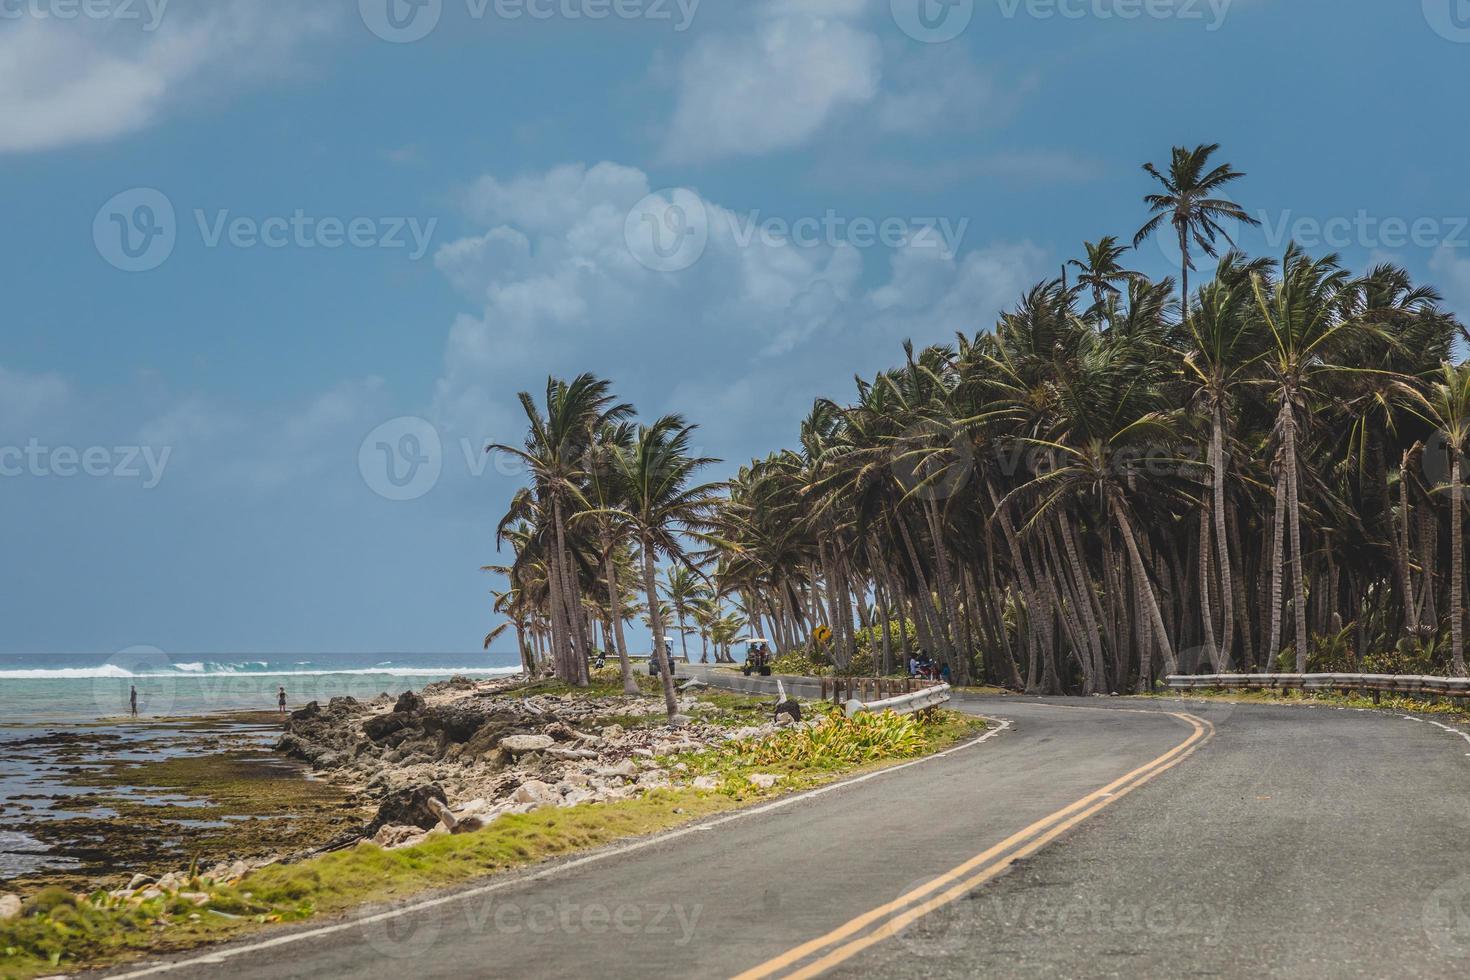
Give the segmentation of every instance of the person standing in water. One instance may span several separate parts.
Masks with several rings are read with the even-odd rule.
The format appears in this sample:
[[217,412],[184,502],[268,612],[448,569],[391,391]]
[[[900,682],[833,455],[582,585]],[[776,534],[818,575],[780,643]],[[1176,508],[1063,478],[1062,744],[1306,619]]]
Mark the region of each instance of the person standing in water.
[[138,693],[135,685],[130,685],[130,716],[136,718],[139,713],[138,706]]
[[281,717],[285,717],[287,704],[287,695],[284,686],[280,686],[278,692],[278,712]]

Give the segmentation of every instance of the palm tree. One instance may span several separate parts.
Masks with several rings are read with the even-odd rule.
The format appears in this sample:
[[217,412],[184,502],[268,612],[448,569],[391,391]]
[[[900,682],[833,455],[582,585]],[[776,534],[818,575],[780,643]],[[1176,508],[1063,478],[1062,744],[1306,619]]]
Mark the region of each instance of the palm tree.
[[619,560],[627,545],[619,531],[621,522],[610,514],[620,506],[616,464],[620,454],[630,450],[634,435],[633,425],[625,421],[605,424],[594,436],[589,447],[590,464],[587,468],[585,492],[580,499],[591,509],[580,514],[577,518],[588,518],[596,530],[610,620],[612,624],[624,693],[630,696],[640,694],[640,689],[632,670],[624,629],[624,597],[620,585]]
[[1119,261],[1120,257],[1129,250],[1129,246],[1119,245],[1115,236],[1106,236],[1096,243],[1085,242],[1086,260],[1070,259],[1067,265],[1081,270],[1076,282],[1076,288],[1090,290],[1094,298],[1095,309],[1101,307],[1107,297],[1121,295],[1118,284],[1142,280],[1141,274],[1124,269]]
[[[1212,512],[1222,606],[1223,635],[1217,648],[1211,635],[1206,645],[1217,652],[1216,673],[1228,669],[1233,660],[1235,617],[1233,602],[1233,570],[1228,546],[1227,519],[1227,485],[1229,469],[1229,419],[1232,401],[1265,353],[1248,278],[1268,272],[1271,264],[1263,261],[1251,263],[1233,249],[1221,260],[1215,280],[1200,292],[1199,313],[1184,326],[1189,346],[1182,359],[1186,380],[1210,416],[1209,469],[1212,475]],[[1202,567],[1201,600],[1207,615],[1211,601],[1208,574],[1210,563],[1209,524],[1202,519]]]
[[1464,652],[1463,506],[1461,479],[1465,450],[1470,437],[1470,363],[1455,365],[1444,363],[1438,379],[1431,384],[1427,393],[1404,383],[1400,389],[1419,404],[1425,419],[1435,426],[1444,440],[1449,478],[1448,498],[1451,515],[1451,561],[1450,586],[1452,653],[1452,668],[1456,676],[1467,676]]
[[695,484],[697,471],[719,460],[692,456],[690,448],[694,427],[675,414],[639,427],[630,446],[614,455],[621,508],[601,512],[622,523],[641,550],[645,594],[669,720],[673,725],[678,706],[668,659],[661,655],[665,647],[664,617],[658,595],[656,563],[660,556],[676,565],[693,565],[685,543],[709,539],[706,530],[722,484]]
[[[1334,372],[1348,370],[1331,360],[1331,344],[1347,342],[1354,323],[1342,318],[1342,294],[1350,279],[1334,254],[1314,261],[1292,244],[1281,263],[1281,277],[1269,285],[1259,273],[1251,277],[1257,308],[1271,338],[1264,380],[1277,407],[1275,432],[1278,448],[1277,513],[1284,515],[1292,557],[1293,616],[1297,673],[1306,671],[1307,651],[1306,565],[1301,534],[1301,435],[1314,399],[1320,400],[1319,383]],[[1274,659],[1278,648],[1282,573],[1282,533],[1280,519],[1276,525],[1272,580],[1272,640],[1268,645],[1267,654]]]
[[553,647],[558,676],[571,684],[587,685],[587,657],[591,649],[581,611],[574,559],[567,532],[569,519],[583,502],[582,489],[594,435],[632,415],[632,407],[615,401],[608,382],[584,373],[569,383],[551,377],[547,381],[544,413],[529,393],[521,392],[518,397],[531,427],[523,449],[494,443],[486,451],[507,454],[524,463],[535,487],[513,501],[507,520],[521,518],[533,505],[542,512],[541,530],[550,536],[547,545]]
[[671,613],[677,620],[683,658],[688,661],[686,620],[695,612],[696,603],[707,594],[708,588],[699,573],[689,565],[675,565],[666,568],[663,592],[668,600]]
[[1166,220],[1172,226],[1181,254],[1181,301],[1184,322],[1188,322],[1190,309],[1189,272],[1195,268],[1191,252],[1191,241],[1212,258],[1217,255],[1217,241],[1223,237],[1233,248],[1235,243],[1220,221],[1229,219],[1252,226],[1260,223],[1233,201],[1215,196],[1225,186],[1246,175],[1223,163],[1206,172],[1210,158],[1220,148],[1218,143],[1189,148],[1174,146],[1167,176],[1150,163],[1143,164],[1144,170],[1162,186],[1164,193],[1147,195],[1144,200],[1154,214],[1134,236],[1133,244],[1135,248],[1159,229]]

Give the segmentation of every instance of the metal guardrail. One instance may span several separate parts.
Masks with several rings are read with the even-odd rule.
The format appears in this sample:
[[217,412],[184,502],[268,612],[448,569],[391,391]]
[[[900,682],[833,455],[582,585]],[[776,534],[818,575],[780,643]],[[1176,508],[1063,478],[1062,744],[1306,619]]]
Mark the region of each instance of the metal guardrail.
[[908,714],[934,707],[950,700],[951,687],[947,684],[937,684],[898,696],[880,700],[865,702],[855,698],[846,702],[844,709],[848,717],[865,712],[893,711],[898,714]]
[[1376,702],[1382,693],[1429,695],[1435,697],[1470,698],[1470,678],[1457,678],[1411,675],[1397,675],[1330,673],[1308,674],[1279,673],[1275,674],[1240,674],[1172,675],[1164,679],[1170,690],[1225,689],[1283,691],[1336,691],[1342,693],[1369,693]]
[[830,700],[836,704],[844,704],[853,699],[866,702],[887,699],[909,694],[929,688],[940,686],[941,682],[913,677],[849,677],[838,676],[819,678],[821,700]]

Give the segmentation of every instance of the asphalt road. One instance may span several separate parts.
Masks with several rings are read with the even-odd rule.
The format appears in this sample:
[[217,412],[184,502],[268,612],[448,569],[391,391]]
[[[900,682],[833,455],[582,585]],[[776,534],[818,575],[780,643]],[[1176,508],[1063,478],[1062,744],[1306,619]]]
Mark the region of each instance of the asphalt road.
[[1313,977],[1462,976],[1470,963],[1470,870],[1463,858],[1470,830],[1470,738],[1397,715],[1306,707],[1208,705],[1091,699],[964,698],[954,706],[1011,723],[986,742],[856,783],[635,846],[439,896],[432,905],[378,910],[358,920],[304,929],[152,965],[153,975],[231,978],[698,977],[839,975],[917,977]]

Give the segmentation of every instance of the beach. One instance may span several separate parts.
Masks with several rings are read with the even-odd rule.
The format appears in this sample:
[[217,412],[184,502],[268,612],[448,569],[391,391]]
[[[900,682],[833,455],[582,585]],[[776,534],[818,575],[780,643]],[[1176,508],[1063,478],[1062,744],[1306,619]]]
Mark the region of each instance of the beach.
[[[352,655],[296,657],[168,657],[148,648],[110,656],[0,656],[0,821],[0,890],[28,891],[52,883],[78,888],[110,884],[135,872],[158,873],[195,862],[301,852],[362,824],[362,807],[341,787],[312,776],[306,765],[273,750],[284,726],[274,709],[279,688],[286,687],[289,708],[346,697],[364,700],[402,692],[454,676],[495,678],[518,670],[508,657]],[[138,688],[139,718],[128,716],[129,692]]]

